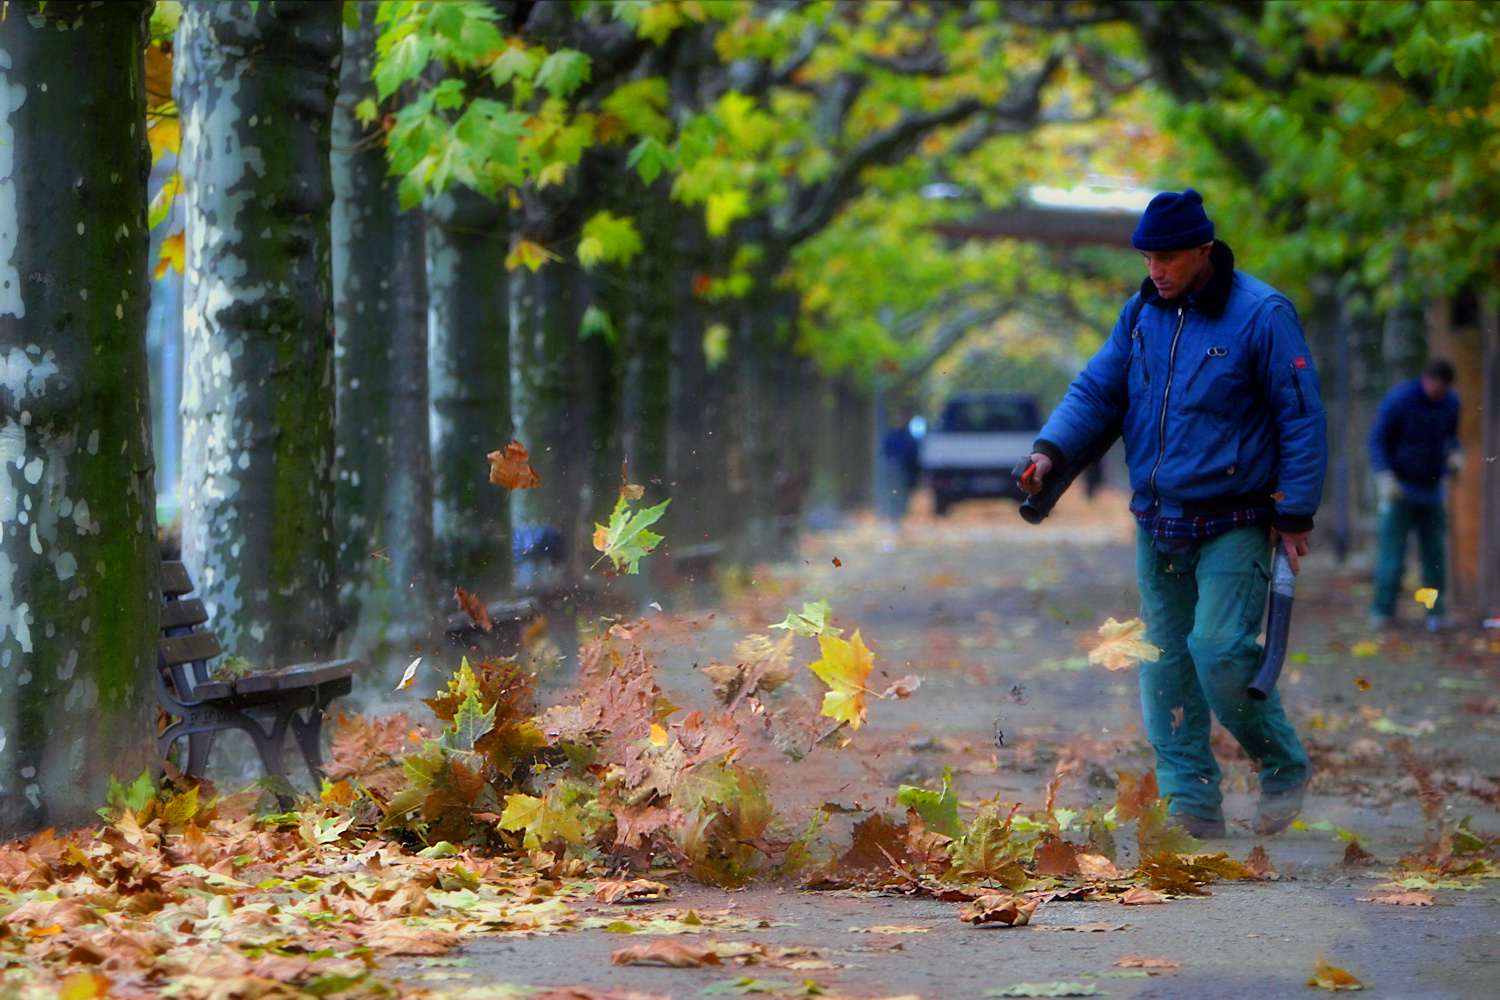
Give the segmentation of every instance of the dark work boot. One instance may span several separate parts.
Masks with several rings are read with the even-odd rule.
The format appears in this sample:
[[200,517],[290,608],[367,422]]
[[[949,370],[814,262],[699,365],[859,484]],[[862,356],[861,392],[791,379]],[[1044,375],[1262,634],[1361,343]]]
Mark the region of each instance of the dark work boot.
[[1223,838],[1227,835],[1225,823],[1222,819],[1212,819],[1185,812],[1169,813],[1168,824],[1178,826],[1195,839],[1214,839]]
[[1298,785],[1280,792],[1268,793],[1263,792],[1260,798],[1255,825],[1256,832],[1261,835],[1272,835],[1285,830],[1299,815],[1311,775],[1310,770],[1308,776]]

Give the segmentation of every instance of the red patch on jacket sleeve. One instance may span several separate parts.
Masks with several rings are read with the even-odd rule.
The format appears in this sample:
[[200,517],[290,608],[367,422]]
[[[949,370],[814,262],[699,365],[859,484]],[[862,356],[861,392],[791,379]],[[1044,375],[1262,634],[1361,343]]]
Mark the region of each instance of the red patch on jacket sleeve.
[[1295,358],[1293,363],[1296,368],[1301,369],[1306,368],[1306,359],[1302,357]]

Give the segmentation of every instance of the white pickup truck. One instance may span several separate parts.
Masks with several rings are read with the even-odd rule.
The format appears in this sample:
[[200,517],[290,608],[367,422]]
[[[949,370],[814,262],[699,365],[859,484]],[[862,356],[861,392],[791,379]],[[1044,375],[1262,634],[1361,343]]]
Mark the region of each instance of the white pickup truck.
[[955,396],[947,402],[935,428],[922,437],[918,461],[934,492],[934,512],[942,517],[957,500],[980,497],[1024,497],[1010,474],[1019,460],[1030,453],[1041,424],[1037,399],[1028,395],[973,394]]

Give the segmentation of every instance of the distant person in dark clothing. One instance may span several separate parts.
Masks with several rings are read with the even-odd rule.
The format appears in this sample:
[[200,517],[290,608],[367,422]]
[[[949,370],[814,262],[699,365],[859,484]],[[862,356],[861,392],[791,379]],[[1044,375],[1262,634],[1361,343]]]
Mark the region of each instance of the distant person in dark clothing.
[[1454,369],[1446,360],[1432,360],[1419,377],[1392,388],[1383,401],[1370,431],[1369,445],[1379,504],[1379,552],[1370,625],[1376,629],[1390,626],[1403,575],[1408,534],[1414,530],[1418,539],[1423,587],[1438,591],[1437,599],[1427,614],[1426,627],[1435,632],[1445,624],[1446,578],[1444,476],[1458,471],[1461,459],[1457,437],[1459,400],[1452,388]]
[[885,498],[887,515],[898,522],[904,515],[919,474],[919,443],[908,422],[887,430],[883,442],[883,451],[887,466],[889,496]]

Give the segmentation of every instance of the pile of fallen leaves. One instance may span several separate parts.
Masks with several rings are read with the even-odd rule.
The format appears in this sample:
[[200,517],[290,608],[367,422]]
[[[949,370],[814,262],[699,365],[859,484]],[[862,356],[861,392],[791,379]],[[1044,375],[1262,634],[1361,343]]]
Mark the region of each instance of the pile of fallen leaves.
[[200,787],[171,786],[156,794],[145,782],[117,792],[108,822],[61,839],[49,831],[0,851],[0,955],[7,967],[0,980],[5,996],[70,998],[159,996],[170,983],[173,996],[189,998],[395,995],[375,974],[382,957],[441,955],[467,934],[499,930],[542,932],[576,922],[568,901],[585,897],[590,889],[560,867],[538,872],[526,859],[483,858],[462,851],[410,853],[395,841],[350,836],[352,818],[332,801],[295,813],[258,817],[250,811],[260,791],[200,803]]
[[[794,837],[776,818],[763,772],[740,761],[751,734],[762,734],[796,760],[818,745],[841,747],[868,716],[866,698],[906,698],[917,686],[916,677],[903,678],[880,692],[866,687],[875,660],[858,631],[845,641],[826,603],[818,601],[774,627],[787,630],[782,640],[752,634],[737,646],[737,663],[706,666],[722,701],[717,712],[683,711],[663,694],[641,640],[641,627],[616,624],[581,648],[578,681],[561,703],[539,712],[525,656],[462,663],[439,696],[426,701],[440,729],[412,725],[404,714],[385,720],[346,719],[334,737],[324,799],[345,808],[354,834],[395,839],[412,849],[452,849],[457,845],[532,858],[543,868],[558,858],[644,869],[658,862],[674,866],[709,884],[735,886],[767,872],[792,873],[809,862],[807,847],[817,825]],[[821,700],[793,681],[793,642],[798,635],[816,639],[822,655],[800,675],[826,684]]]

